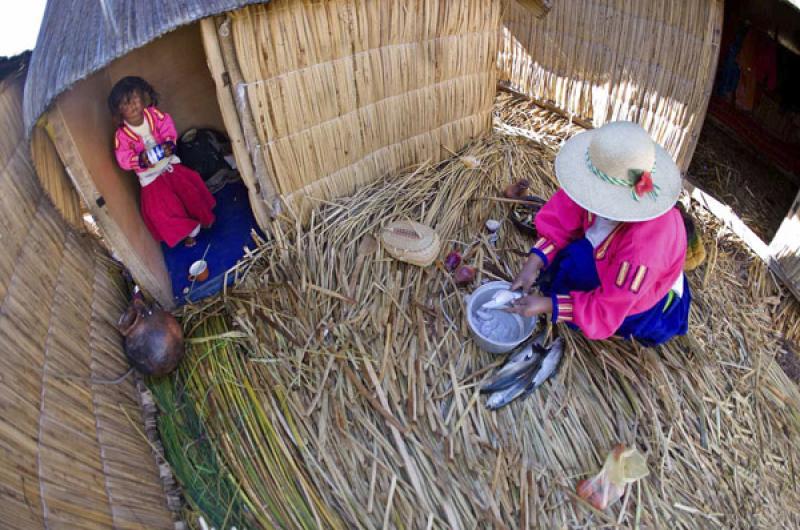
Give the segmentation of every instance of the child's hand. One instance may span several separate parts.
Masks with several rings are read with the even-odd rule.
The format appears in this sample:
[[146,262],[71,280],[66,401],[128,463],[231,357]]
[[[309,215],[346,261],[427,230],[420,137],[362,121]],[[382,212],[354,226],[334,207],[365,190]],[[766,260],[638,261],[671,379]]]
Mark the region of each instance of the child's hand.
[[151,165],[148,158],[146,150],[140,153],[138,157],[138,162],[141,169],[147,169],[153,166]]
[[168,141],[161,144],[165,154],[167,158],[168,157],[172,156],[174,152],[174,145],[172,142]]

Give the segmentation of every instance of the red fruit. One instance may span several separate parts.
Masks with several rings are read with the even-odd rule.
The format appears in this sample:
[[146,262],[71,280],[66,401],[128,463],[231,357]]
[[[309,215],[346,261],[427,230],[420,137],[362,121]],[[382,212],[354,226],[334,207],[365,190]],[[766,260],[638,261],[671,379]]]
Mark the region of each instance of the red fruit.
[[476,274],[476,270],[474,267],[461,265],[457,268],[454,273],[454,280],[457,285],[466,285],[472,282],[475,278]]
[[578,482],[576,489],[577,495],[585,500],[598,510],[604,510],[606,507],[603,501],[603,496],[602,491],[599,491],[595,488],[600,484],[596,484],[596,479],[585,479]]
[[592,481],[587,479],[583,479],[577,483],[576,492],[578,496],[584,499],[588,499],[595,493],[593,488]]

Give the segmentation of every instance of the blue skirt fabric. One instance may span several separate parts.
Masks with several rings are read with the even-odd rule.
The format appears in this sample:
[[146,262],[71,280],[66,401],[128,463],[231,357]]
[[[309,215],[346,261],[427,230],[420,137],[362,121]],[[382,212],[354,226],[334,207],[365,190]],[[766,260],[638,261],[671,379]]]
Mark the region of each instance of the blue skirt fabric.
[[[626,339],[634,338],[644,345],[653,346],[665,342],[676,335],[687,334],[691,294],[685,277],[682,297],[666,295],[649,310],[626,317],[615,334]],[[594,249],[588,239],[584,238],[572,243],[559,252],[553,262],[541,274],[537,283],[543,293],[549,296],[556,294],[568,294],[572,291],[591,291],[598,287],[600,283],[595,264]],[[567,324],[576,329],[573,324]]]

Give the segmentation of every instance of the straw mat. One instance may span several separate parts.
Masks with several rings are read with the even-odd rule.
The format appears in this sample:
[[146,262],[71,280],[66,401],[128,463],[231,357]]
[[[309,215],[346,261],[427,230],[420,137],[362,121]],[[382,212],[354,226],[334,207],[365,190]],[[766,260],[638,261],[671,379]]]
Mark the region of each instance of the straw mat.
[[[258,247],[236,270],[240,283],[204,307],[185,308],[184,323],[190,339],[188,357],[176,376],[160,388],[164,405],[183,412],[170,418],[171,461],[181,464],[185,483],[202,478],[207,489],[187,489],[187,500],[218,526],[325,528],[794,528],[800,524],[800,493],[797,488],[800,435],[800,393],[774,360],[798,334],[798,308],[738,239],[697,208],[692,208],[710,252],[705,264],[687,275],[694,295],[689,334],[654,350],[617,340],[591,342],[567,328],[559,329],[568,348],[558,376],[527,399],[491,413],[477,390],[500,359],[479,351],[467,332],[463,299],[469,290],[459,290],[441,266],[419,268],[389,259],[382,249],[362,260],[357,251],[361,239],[393,219],[409,219],[433,226],[444,242],[440,257],[453,246],[462,250],[465,262],[478,267],[478,279],[509,279],[518,271],[531,241],[504,221],[496,248],[487,242],[483,225],[488,218],[505,219],[510,205],[493,199],[512,180],[527,177],[533,194],[548,196],[556,189],[551,166],[558,145],[579,128],[528,103],[502,99],[495,133],[439,165],[426,165],[363,188],[353,196],[314,209],[307,229],[288,216],[274,226],[275,239]],[[617,442],[638,448],[646,457],[650,475],[629,488],[623,499],[603,513],[575,498],[575,482],[594,473]],[[190,465],[202,449],[205,458]],[[185,427],[175,420],[192,417]]]

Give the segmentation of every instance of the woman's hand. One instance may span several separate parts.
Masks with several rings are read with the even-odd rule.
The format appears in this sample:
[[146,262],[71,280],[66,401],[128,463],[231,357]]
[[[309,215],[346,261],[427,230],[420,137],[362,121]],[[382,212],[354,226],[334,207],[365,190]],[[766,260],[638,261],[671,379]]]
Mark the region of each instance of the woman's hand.
[[542,259],[537,254],[531,254],[528,258],[522,270],[512,283],[510,288],[512,291],[521,289],[524,293],[528,291],[536,280],[543,265]]
[[552,313],[552,299],[548,297],[528,295],[513,302],[511,306],[506,311],[528,317],[533,317],[540,314],[547,313]]

